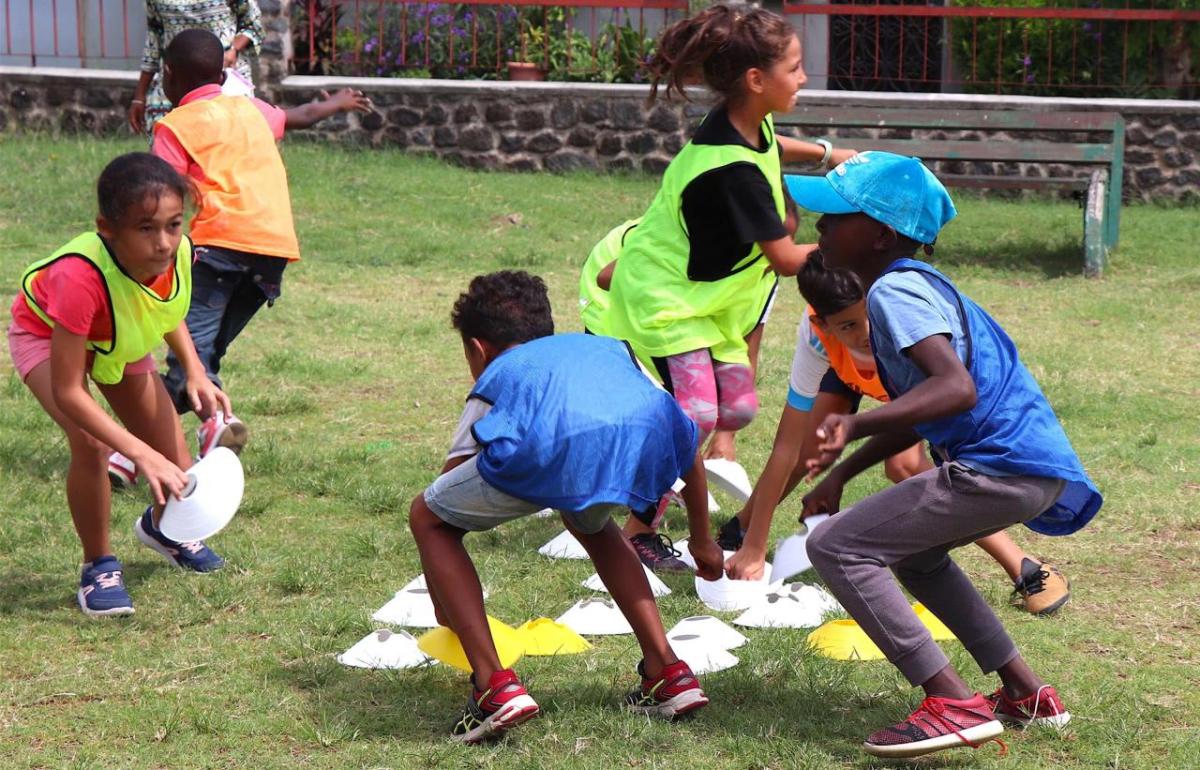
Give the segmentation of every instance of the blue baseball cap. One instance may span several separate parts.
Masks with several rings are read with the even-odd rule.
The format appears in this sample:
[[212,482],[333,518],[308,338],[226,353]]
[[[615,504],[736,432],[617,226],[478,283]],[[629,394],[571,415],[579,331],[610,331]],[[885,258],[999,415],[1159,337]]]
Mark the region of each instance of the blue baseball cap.
[[790,196],[800,207],[817,213],[834,214],[863,213],[921,244],[933,244],[941,228],[957,215],[956,209],[945,187],[917,158],[878,151],[863,151],[849,158],[823,177],[786,175],[785,180]]

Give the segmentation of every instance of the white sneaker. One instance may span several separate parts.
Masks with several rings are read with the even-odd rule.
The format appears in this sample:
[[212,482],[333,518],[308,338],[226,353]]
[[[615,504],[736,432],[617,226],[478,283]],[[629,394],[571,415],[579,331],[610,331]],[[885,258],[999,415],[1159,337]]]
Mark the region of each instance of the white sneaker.
[[248,439],[248,431],[246,425],[235,416],[230,415],[227,422],[223,411],[217,410],[213,416],[203,421],[197,429],[197,440],[199,457],[203,458],[214,448],[219,446],[228,448],[239,454],[246,444]]
[[134,462],[122,454],[114,451],[110,456],[108,462],[108,476],[113,489],[119,490],[136,487],[137,483],[137,472]]

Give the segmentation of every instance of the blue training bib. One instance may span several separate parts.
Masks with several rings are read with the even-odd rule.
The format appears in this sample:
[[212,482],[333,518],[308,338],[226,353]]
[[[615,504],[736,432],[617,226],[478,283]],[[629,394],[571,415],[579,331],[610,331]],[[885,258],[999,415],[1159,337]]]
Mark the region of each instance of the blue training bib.
[[576,513],[600,503],[624,505],[638,512],[650,508],[694,464],[698,429],[669,394],[655,386],[637,367],[627,346],[616,339],[582,334],[564,334],[535,339],[508,350],[490,363],[471,394],[493,406],[471,429],[481,448],[476,465],[485,481],[509,495],[547,507]]
[[[936,289],[951,293],[961,313],[966,337],[966,367],[974,380],[978,402],[970,411],[915,426],[916,431],[934,447],[943,460],[959,460],[972,467],[994,470],[1001,474],[1061,478],[1067,483],[1058,501],[1046,511],[1024,523],[1029,528],[1044,535],[1070,535],[1086,525],[1100,509],[1104,500],[1082,466],[1062,427],[1039,386],[1018,357],[1016,346],[998,323],[972,300],[961,293],[948,278],[927,263],[905,257],[892,263],[884,272],[913,271],[924,275]],[[898,397],[878,356],[877,366],[882,383],[893,399]]]

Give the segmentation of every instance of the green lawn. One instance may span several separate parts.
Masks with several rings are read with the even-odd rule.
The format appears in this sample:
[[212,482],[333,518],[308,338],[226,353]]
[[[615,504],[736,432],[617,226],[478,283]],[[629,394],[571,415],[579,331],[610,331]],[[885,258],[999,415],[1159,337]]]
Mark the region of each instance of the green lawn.
[[[591,245],[615,223],[641,212],[655,190],[650,178],[476,174],[391,152],[354,152],[296,143],[285,149],[304,260],[289,271],[283,300],[253,323],[227,359],[227,385],[238,412],[251,426],[246,502],[232,525],[212,542],[231,566],[212,576],[179,575],[136,542],[129,528],[145,501],[143,490],[114,499],[115,545],[138,609],[134,618],[104,622],[84,619],[73,601],[80,554],[63,498],[67,447],[2,356],[0,371],[0,768],[731,768],[860,768],[878,766],[857,748],[865,734],[907,713],[918,697],[886,663],[836,663],[809,652],[803,631],[754,631],[737,667],[704,679],[713,703],[695,718],[672,726],[633,717],[615,708],[638,658],[632,637],[606,637],[580,657],[527,658],[517,666],[545,712],[495,748],[459,748],[444,737],[465,696],[464,677],[446,667],[383,673],[342,668],[332,657],[375,627],[368,615],[421,569],[405,523],[408,503],[435,475],[470,381],[447,316],[472,274],[518,266],[546,277],[562,330],[576,330],[576,273]],[[1076,719],[1064,734],[1008,733],[1010,755],[1000,760],[994,745],[917,763],[929,767],[1183,768],[1200,766],[1200,580],[1200,422],[1196,409],[1200,363],[1200,210],[1136,206],[1125,209],[1120,250],[1103,281],[1079,278],[1080,211],[1071,203],[964,200],[937,248],[937,263],[1007,326],[1108,500],[1096,523],[1075,537],[1053,540],[1015,531],[1024,547],[1059,564],[1075,583],[1073,601],[1053,620],[1036,620],[1007,607],[1004,575],[973,548],[960,555],[1035,667],[1059,688]],[[0,275],[11,298],[22,268],[88,227],[94,216],[94,178],[107,160],[139,143],[0,136]],[[588,592],[577,584],[592,571],[586,563],[544,560],[534,550],[560,529],[554,521],[529,519],[467,541],[488,588],[490,613],[514,625],[541,615],[555,617]],[[741,457],[753,477],[762,468],[785,392],[800,298],[787,283],[766,335],[760,379],[763,414],[740,438]],[[667,578],[675,593],[659,602],[667,623],[704,611],[686,578]],[[979,689],[993,688],[953,642],[949,654]],[[776,518],[775,537],[791,533],[799,505],[789,500]],[[873,471],[847,491],[850,502],[886,483]]]

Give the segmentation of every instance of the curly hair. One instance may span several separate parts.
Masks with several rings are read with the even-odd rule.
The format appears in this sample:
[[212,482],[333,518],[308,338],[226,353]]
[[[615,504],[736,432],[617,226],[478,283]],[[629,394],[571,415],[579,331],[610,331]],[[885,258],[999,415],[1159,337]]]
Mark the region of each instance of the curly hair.
[[668,99],[673,92],[686,99],[685,86],[702,81],[726,100],[740,93],[742,75],[751,68],[767,68],[782,58],[796,32],[785,18],[768,10],[747,5],[716,4],[693,17],[676,22],[664,30],[660,37],[656,51],[647,65],[651,81],[651,103],[656,98],[659,82],[666,82]]
[[189,200],[197,200],[197,192],[191,180],[180,174],[161,158],[145,152],[134,152],[119,156],[108,163],[101,173],[97,185],[97,193],[99,213],[105,219],[114,224],[120,223],[130,208],[145,201],[149,196],[157,199],[166,193],[175,193],[186,205]]
[[465,338],[475,338],[486,341],[500,349],[554,334],[554,328],[550,304],[545,283],[541,278],[522,271],[503,270],[473,278],[466,292],[461,294],[456,301],[451,316],[452,325]]
[[826,317],[840,312],[862,300],[865,294],[861,281],[856,274],[848,270],[826,267],[821,252],[814,252],[809,257],[796,276],[800,294],[819,317]]

